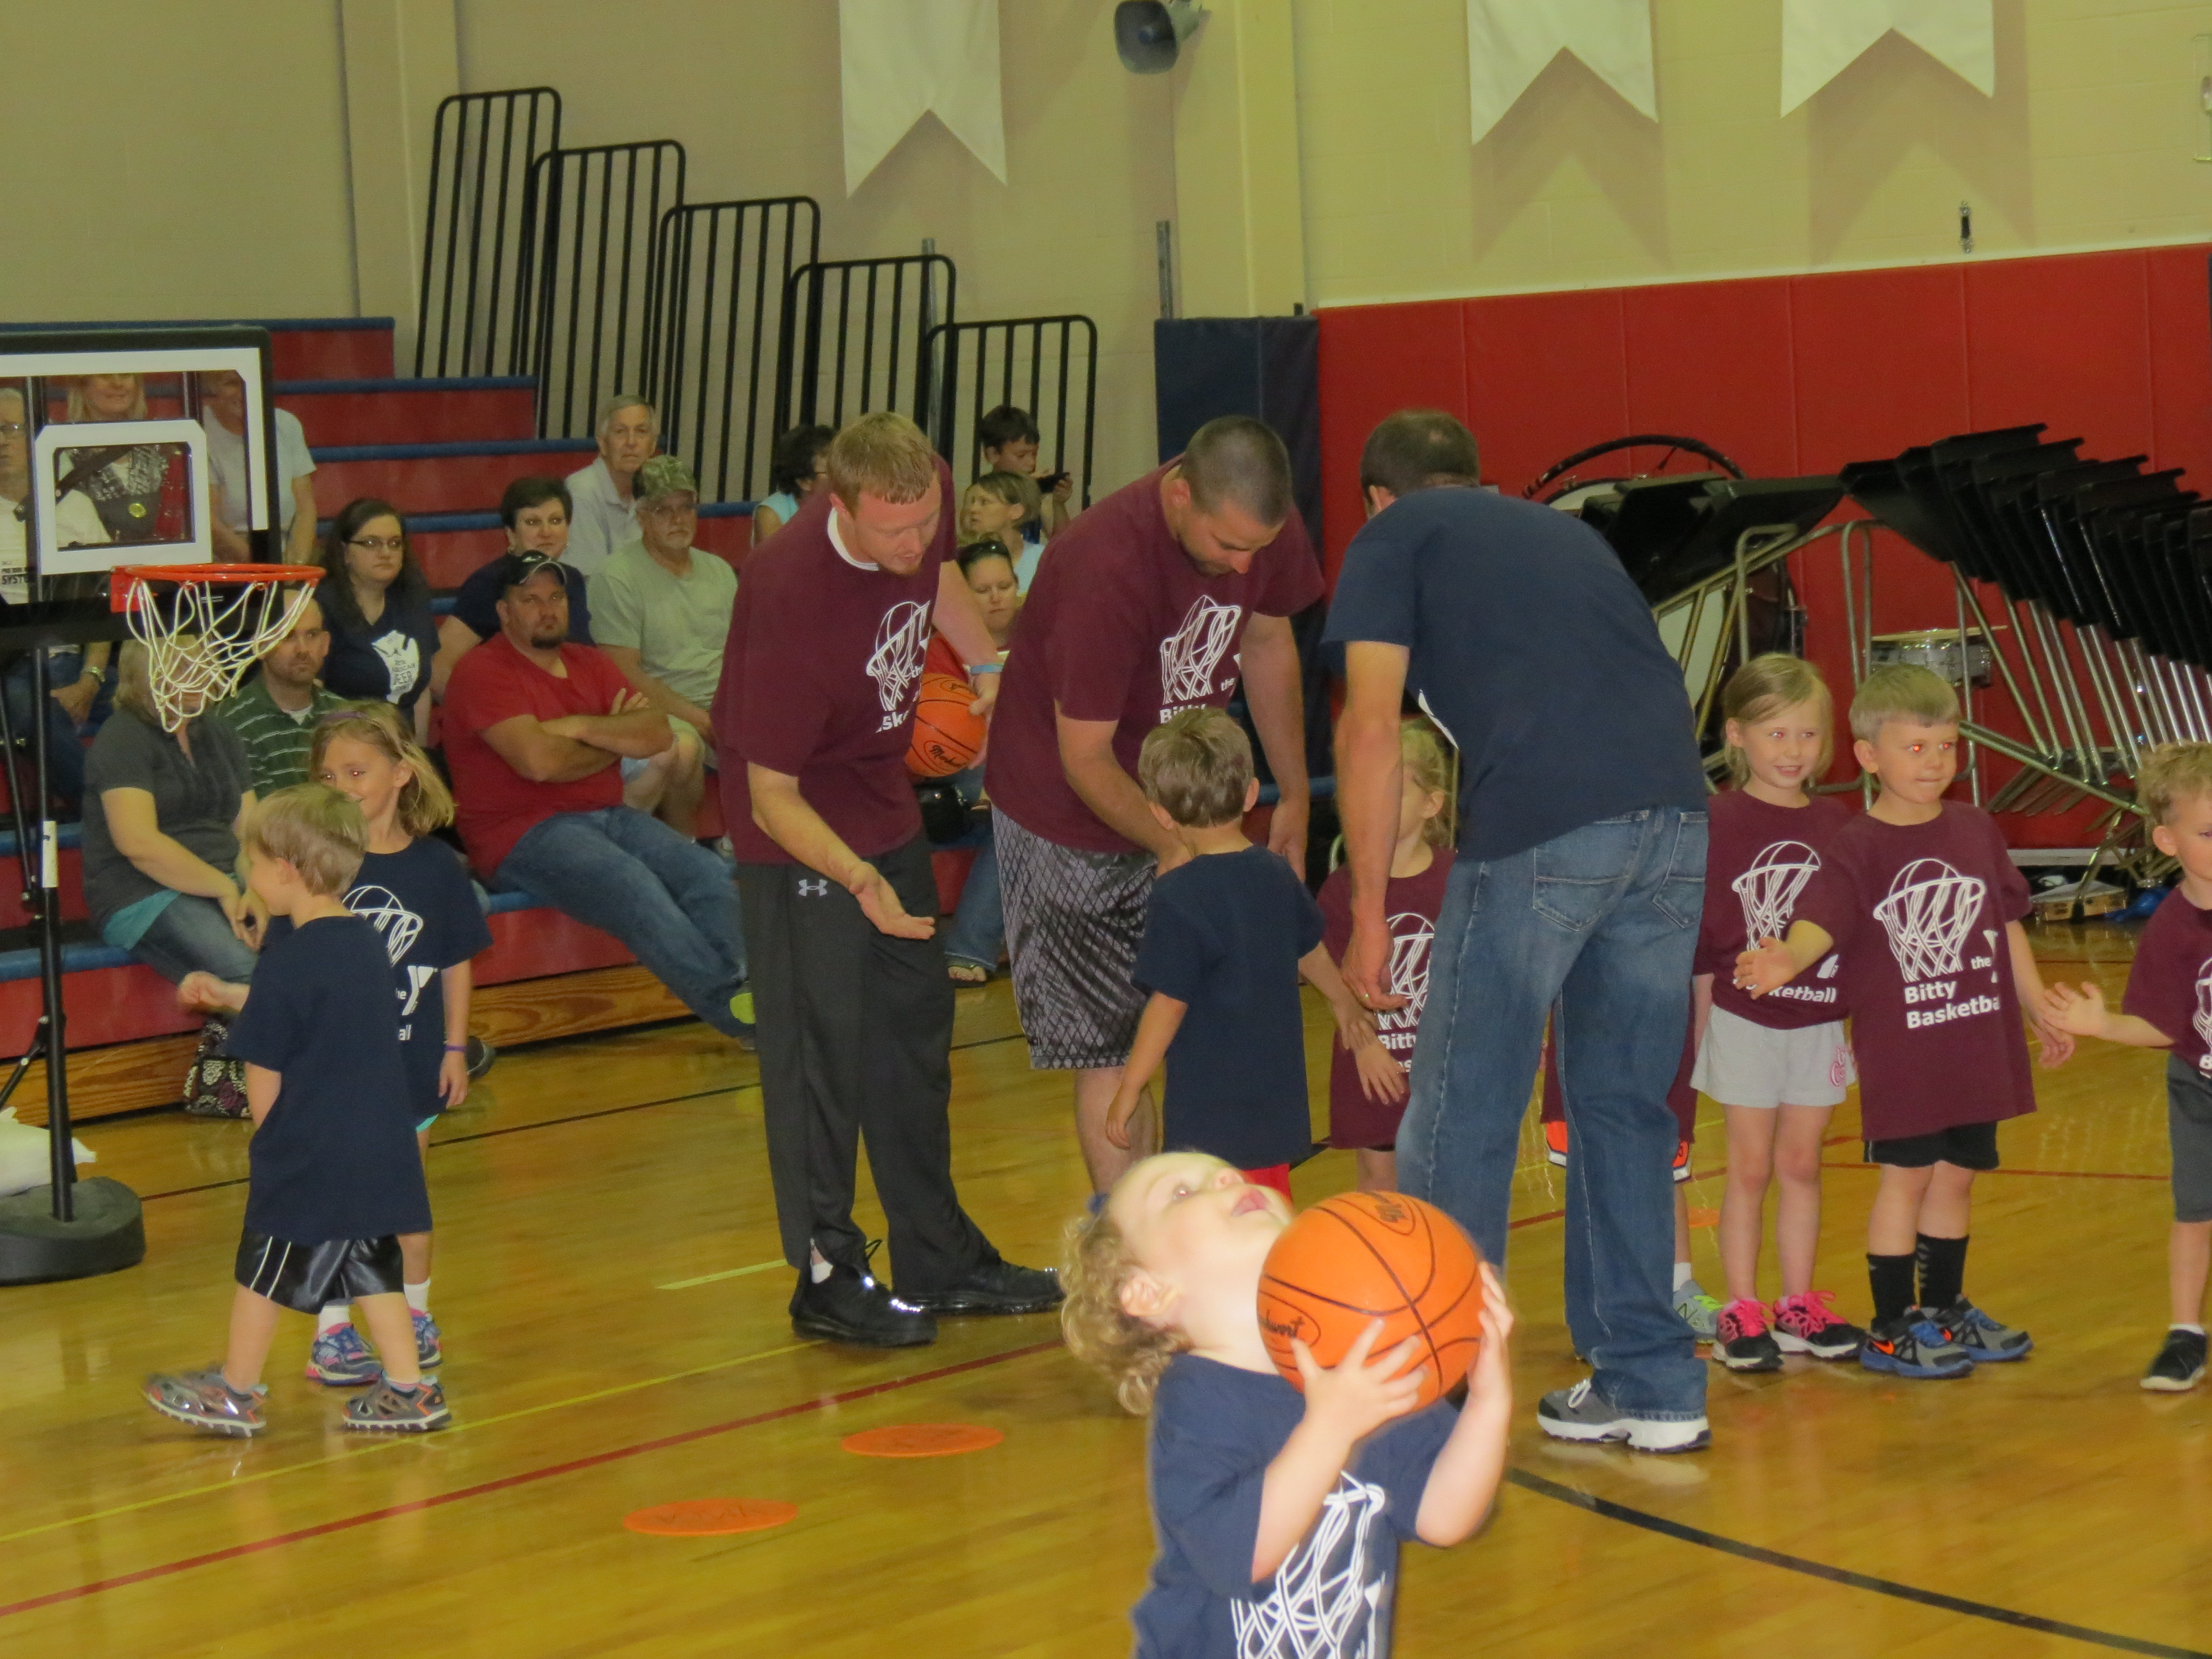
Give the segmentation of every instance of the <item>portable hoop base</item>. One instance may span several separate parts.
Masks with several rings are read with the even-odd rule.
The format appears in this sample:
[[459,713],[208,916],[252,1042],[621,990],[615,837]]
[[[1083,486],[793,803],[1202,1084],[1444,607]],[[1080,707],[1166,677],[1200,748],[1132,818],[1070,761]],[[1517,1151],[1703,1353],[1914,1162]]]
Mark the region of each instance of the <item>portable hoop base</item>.
[[91,1177],[76,1181],[72,1188],[74,1215],[69,1221],[58,1220],[51,1212],[51,1191],[46,1184],[0,1200],[0,1285],[93,1277],[135,1266],[145,1257],[146,1246],[140,1200],[130,1188],[112,1179]]

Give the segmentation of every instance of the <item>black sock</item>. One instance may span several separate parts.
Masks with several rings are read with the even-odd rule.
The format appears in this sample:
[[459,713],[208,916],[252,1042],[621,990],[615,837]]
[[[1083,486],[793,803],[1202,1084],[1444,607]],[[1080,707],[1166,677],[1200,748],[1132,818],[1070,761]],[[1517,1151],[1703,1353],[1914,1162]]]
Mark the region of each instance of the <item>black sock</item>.
[[1968,1245],[1967,1237],[1948,1238],[1918,1234],[1917,1256],[1919,1275],[1921,1305],[1932,1310],[1946,1310],[1957,1304],[1963,1293],[1963,1269]]
[[1867,1255],[1875,1323],[1885,1326],[1901,1319],[1912,1304],[1915,1258],[1911,1255],[1878,1255],[1870,1253]]

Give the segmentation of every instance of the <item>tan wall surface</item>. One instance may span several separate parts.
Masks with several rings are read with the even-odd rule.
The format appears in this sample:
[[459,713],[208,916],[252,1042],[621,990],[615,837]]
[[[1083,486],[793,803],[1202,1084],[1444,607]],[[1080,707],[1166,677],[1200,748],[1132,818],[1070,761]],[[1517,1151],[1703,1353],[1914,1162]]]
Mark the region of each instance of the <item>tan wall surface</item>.
[[2212,32],[2212,6],[2125,0],[1996,0],[1997,95],[1987,99],[1908,41],[1889,34],[1789,117],[1779,116],[1782,0],[1653,0],[1660,123],[1642,118],[1577,59],[1557,58],[1480,145],[1469,146],[1464,0],[1295,0],[1309,279],[1316,304],[1569,287],[1705,275],[1900,264],[1958,257],[1957,206],[1972,203],[1978,254],[2191,239],[2212,229],[2212,166],[2191,160],[2205,148],[2194,35]]
[[821,203],[824,258],[916,252],[926,236],[957,264],[959,315],[969,319],[1075,312],[1091,314],[1101,328],[1097,487],[1110,489],[1149,467],[1155,453],[1151,325],[1158,311],[1154,224],[1175,210],[1170,77],[1133,77],[1120,67],[1110,37],[1111,0],[1003,0],[1001,43],[1009,184],[1004,186],[933,117],[925,117],[848,201],[844,192],[836,6],[829,0],[653,0],[618,7],[597,0],[459,0],[461,75],[469,91],[546,82],[563,91],[563,143],[577,145],[667,137],[685,143],[693,201],[803,192]]
[[7,228],[0,264],[0,320],[27,321],[352,314],[356,305],[336,0],[209,0],[166,6],[139,0],[0,0],[0,57],[8,90],[0,101],[0,223]]

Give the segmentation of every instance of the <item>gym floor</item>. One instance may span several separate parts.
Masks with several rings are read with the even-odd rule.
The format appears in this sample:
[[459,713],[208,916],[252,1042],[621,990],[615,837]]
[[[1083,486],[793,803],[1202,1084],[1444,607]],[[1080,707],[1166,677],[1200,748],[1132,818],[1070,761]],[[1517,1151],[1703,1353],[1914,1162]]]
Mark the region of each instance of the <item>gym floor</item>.
[[[338,1428],[343,1394],[301,1380],[311,1322],[290,1320],[271,1363],[269,1431],[252,1443],[201,1437],[152,1413],[137,1396],[146,1371],[198,1365],[221,1351],[247,1159],[245,1126],[161,1115],[90,1126],[100,1167],[146,1197],[148,1260],[108,1279],[0,1291],[0,1647],[13,1659],[404,1650],[411,1656],[781,1655],[879,1659],[887,1641],[922,1656],[1120,1654],[1150,1553],[1140,1424],[1060,1349],[1052,1317],[950,1322],[935,1347],[870,1356],[795,1340],[787,1325],[752,1060],[689,1023],[509,1054],[438,1131],[429,1167],[439,1226],[434,1286],[456,1427],[424,1439],[368,1440]],[[1953,1383],[1913,1383],[1796,1358],[1778,1376],[1711,1375],[1711,1451],[1666,1460],[1547,1442],[1532,1419],[1539,1394],[1577,1377],[1559,1310],[1561,1183],[1529,1125],[1516,1188],[1510,1286],[1519,1310],[1513,1472],[1487,1531],[1453,1553],[1407,1549],[1396,1650],[1403,1656],[1788,1651],[1796,1657],[2198,1652],[2212,1644],[2212,1384],[2177,1397],[2136,1387],[2164,1328],[2166,1152],[2161,1056],[2089,1043],[2066,1069],[2038,1076],[2042,1110],[2003,1132],[2005,1169],[1980,1182],[1967,1285],[1977,1299],[2037,1336],[2034,1357]],[[1085,1191],[1062,1078],[1030,1073],[1004,981],[962,994],[954,1058],[956,1158],[965,1201],[1009,1258],[1048,1262]],[[1864,1319],[1863,1224],[1876,1177],[1858,1161],[1854,1103],[1832,1126],[1820,1283]],[[699,1539],[641,1535],[622,1523],[641,1508],[697,1498],[786,1500],[797,1516],[775,1529]],[[991,1449],[936,1459],[856,1457],[840,1441],[868,1428],[949,1422],[1003,1431]],[[2034,931],[2049,973],[2120,986],[2130,933],[2091,924]],[[1724,1146],[1709,1102],[1691,1192],[1699,1279],[1719,1285],[1712,1231]],[[1352,1184],[1350,1155],[1325,1153],[1296,1172],[1304,1202]],[[1309,1001],[1310,1068],[1326,1079],[1327,1018]]]

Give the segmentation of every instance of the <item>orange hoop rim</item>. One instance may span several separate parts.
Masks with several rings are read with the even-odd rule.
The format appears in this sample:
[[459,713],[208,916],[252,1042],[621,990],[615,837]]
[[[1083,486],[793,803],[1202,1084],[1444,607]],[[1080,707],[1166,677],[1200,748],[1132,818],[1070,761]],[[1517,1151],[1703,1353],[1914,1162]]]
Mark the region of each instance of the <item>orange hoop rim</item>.
[[301,565],[246,562],[209,562],[202,563],[128,565],[115,567],[112,573],[111,598],[113,611],[134,610],[137,591],[144,582],[163,582],[179,586],[195,585],[240,586],[264,584],[276,585],[319,583],[327,574],[321,568]]

